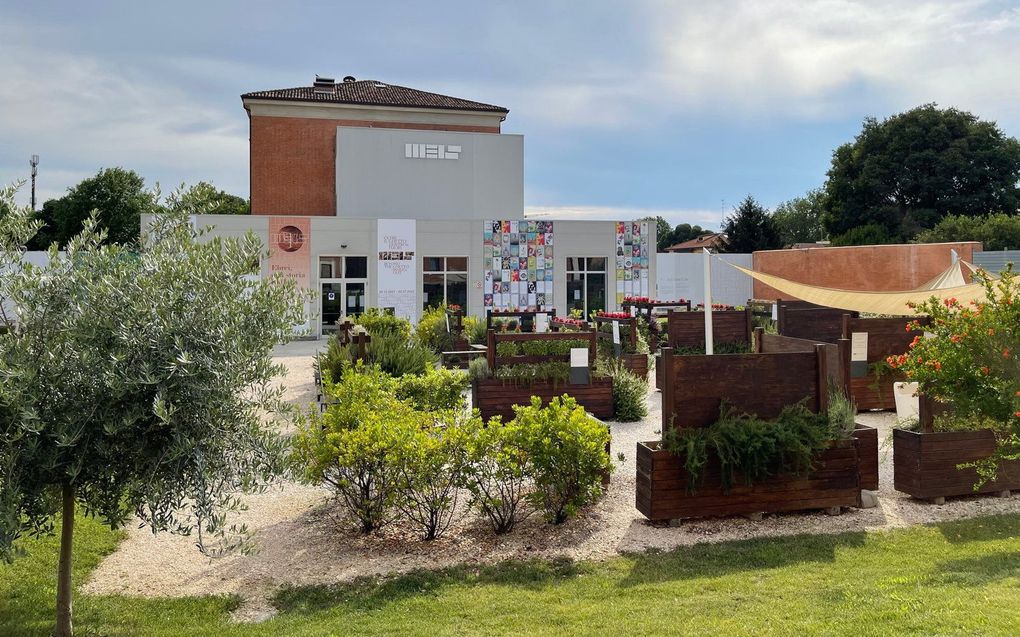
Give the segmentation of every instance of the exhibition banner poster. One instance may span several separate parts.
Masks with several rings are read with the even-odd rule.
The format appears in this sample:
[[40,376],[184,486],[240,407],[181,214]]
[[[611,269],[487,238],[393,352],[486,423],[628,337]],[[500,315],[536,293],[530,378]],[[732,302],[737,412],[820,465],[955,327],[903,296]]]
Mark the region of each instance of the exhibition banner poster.
[[378,300],[377,305],[382,308],[392,308],[395,315],[413,321],[417,320],[418,310],[416,278],[416,220],[400,219],[378,219],[377,226],[378,267],[377,272]]
[[311,287],[310,274],[311,270],[310,219],[298,217],[269,217],[269,274],[279,274],[294,281],[299,289],[305,290]]

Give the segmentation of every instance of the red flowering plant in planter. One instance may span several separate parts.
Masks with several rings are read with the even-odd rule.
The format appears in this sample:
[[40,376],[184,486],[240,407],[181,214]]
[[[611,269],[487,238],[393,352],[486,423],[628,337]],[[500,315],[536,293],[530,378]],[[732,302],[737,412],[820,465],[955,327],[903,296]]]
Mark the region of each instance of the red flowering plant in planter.
[[585,329],[587,327],[587,323],[583,320],[565,317],[554,317],[552,320],[553,324]]
[[951,404],[958,419],[996,429],[1000,443],[1000,456],[1004,458],[1020,458],[1020,320],[1020,279],[1009,265],[998,280],[977,274],[985,289],[985,299],[964,304],[953,298],[939,300],[935,296],[914,308],[916,313],[930,317],[929,325],[922,326],[915,320],[905,326],[906,331],[927,329],[926,337],[917,336],[912,343],[908,353],[886,359],[890,365],[905,372],[908,379],[918,382],[920,391],[937,400]]

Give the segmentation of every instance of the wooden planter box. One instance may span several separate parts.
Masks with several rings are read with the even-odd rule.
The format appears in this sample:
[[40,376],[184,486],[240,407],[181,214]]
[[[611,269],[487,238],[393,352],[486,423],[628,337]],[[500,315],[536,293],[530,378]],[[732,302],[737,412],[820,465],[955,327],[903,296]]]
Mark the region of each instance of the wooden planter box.
[[622,354],[621,359],[624,366],[630,371],[643,380],[647,380],[649,367],[648,355],[639,353],[632,354]]
[[995,452],[996,444],[994,434],[988,430],[947,432],[914,432],[896,429],[893,438],[894,468],[894,488],[917,498],[931,499],[1020,489],[1020,461],[1005,461],[999,464],[997,479],[987,483],[975,491],[974,486],[979,482],[975,469],[959,469],[957,465],[987,458]]
[[636,508],[650,520],[663,520],[857,506],[860,502],[860,466],[857,439],[833,442],[832,447],[821,452],[816,461],[816,468],[806,475],[775,475],[764,482],[748,487],[737,480],[730,492],[723,492],[717,460],[710,460],[705,470],[704,480],[694,493],[688,493],[688,476],[680,458],[658,448],[658,442],[637,443]]
[[480,410],[482,418],[486,420],[496,415],[501,415],[506,422],[514,417],[512,405],[528,405],[532,396],[539,396],[546,404],[554,397],[566,394],[572,397],[591,414],[600,419],[612,419],[614,413],[612,380],[608,378],[600,378],[587,385],[574,385],[566,383],[554,384],[548,381],[535,382],[530,385],[516,385],[511,382],[498,379],[477,380],[472,385],[472,393],[473,405]]
[[879,487],[879,442],[877,429],[863,425],[857,424],[853,436],[857,442],[860,482],[860,488],[866,490],[877,491]]

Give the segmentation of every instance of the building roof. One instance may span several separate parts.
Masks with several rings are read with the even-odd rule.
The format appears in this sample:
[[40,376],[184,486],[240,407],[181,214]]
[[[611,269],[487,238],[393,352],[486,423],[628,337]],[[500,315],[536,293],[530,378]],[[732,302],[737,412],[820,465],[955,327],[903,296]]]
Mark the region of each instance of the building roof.
[[498,113],[509,113],[508,108],[385,83],[375,80],[358,80],[349,76],[340,82],[334,82],[333,79],[316,76],[315,82],[310,86],[249,92],[241,95],[242,100],[249,99],[259,99],[340,104],[348,104],[413,108],[462,110]]
[[715,233],[713,234],[708,234],[680,243],[665,248],[665,252],[680,252],[701,250],[703,248],[718,248],[725,239],[724,233]]

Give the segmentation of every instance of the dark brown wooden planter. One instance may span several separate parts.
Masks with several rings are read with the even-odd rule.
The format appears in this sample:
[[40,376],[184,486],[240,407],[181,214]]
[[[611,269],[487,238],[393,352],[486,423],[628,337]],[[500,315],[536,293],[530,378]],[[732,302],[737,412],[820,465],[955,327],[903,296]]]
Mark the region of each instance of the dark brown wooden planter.
[[552,398],[566,394],[572,397],[591,414],[600,419],[612,419],[614,413],[612,380],[608,378],[600,378],[587,385],[574,385],[566,383],[554,384],[548,381],[540,381],[527,385],[516,385],[512,382],[499,379],[475,380],[472,385],[472,393],[473,405],[480,410],[482,418],[486,420],[496,415],[501,415],[506,422],[514,417],[512,405],[528,405],[532,396],[538,396],[547,404]]
[[860,482],[860,488],[866,490],[877,491],[879,487],[879,442],[877,429],[863,425],[858,424],[852,435],[857,441]]
[[688,490],[688,476],[681,459],[659,448],[659,442],[637,443],[636,508],[650,520],[664,520],[858,506],[860,502],[860,464],[858,455],[859,441],[855,438],[836,442],[818,455],[815,468],[807,475],[776,475],[759,484],[745,486],[738,480],[728,493],[721,488],[719,461],[711,459],[706,467],[703,481],[692,494]]
[[976,470],[971,468],[961,469],[958,465],[990,457],[996,451],[996,441],[993,433],[989,430],[945,432],[914,432],[896,429],[893,438],[894,468],[894,488],[917,498],[930,499],[1016,490],[1020,490],[1020,461],[1004,461],[999,464],[997,479],[974,489],[979,480]]
[[622,354],[621,359],[624,366],[630,371],[643,380],[647,380],[649,364],[648,363],[648,355],[639,353],[632,354]]

